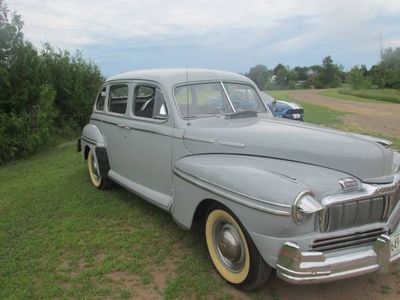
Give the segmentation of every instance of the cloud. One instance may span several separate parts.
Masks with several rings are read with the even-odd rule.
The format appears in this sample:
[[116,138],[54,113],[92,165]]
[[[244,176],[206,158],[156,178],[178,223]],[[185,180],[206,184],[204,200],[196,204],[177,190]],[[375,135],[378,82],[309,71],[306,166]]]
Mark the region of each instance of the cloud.
[[330,1],[316,0],[291,1],[285,0],[278,1],[246,0],[233,2],[225,0],[221,1],[206,0],[192,1],[163,0],[135,1],[116,0],[112,1],[102,1],[88,0],[84,1],[46,0],[42,1],[30,0],[8,0],[9,5],[22,14],[26,25],[25,30],[26,35],[36,44],[48,41],[68,47],[77,47],[100,43],[111,43],[115,40],[138,39],[145,37],[157,40],[189,34],[202,35],[220,32],[226,30],[244,29],[253,30],[277,30],[289,19],[307,19],[318,31],[321,27],[335,33],[335,29],[344,34],[343,25],[360,27],[364,25],[364,21],[382,14],[395,14],[400,12],[400,1],[384,0],[370,1]]
[[[163,48],[169,53],[176,49],[184,49],[200,55],[204,53],[229,55],[249,64],[255,62],[246,56],[251,48],[255,60],[263,55],[270,61],[289,54],[295,55],[300,51],[315,50],[327,51],[331,54],[350,53],[376,48],[380,33],[384,35],[385,45],[395,45],[400,38],[400,0],[358,0],[348,1],[330,0],[243,0],[239,1],[217,0],[194,0],[190,1],[176,0],[150,0],[146,1],[130,0],[99,1],[93,0],[80,1],[75,0],[7,0],[8,5],[21,14],[25,23],[24,32],[27,38],[39,47],[44,41],[61,48],[86,50],[90,53],[95,53],[94,60],[102,62],[111,60],[122,53],[135,53],[149,51],[159,54]],[[114,48],[114,53],[101,53]],[[188,57],[194,56],[189,52]]]

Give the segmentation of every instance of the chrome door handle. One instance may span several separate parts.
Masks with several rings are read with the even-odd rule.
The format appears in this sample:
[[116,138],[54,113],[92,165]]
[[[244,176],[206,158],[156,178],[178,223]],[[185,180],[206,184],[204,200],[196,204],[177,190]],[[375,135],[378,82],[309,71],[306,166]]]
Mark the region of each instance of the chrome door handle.
[[130,129],[130,127],[122,124],[120,124],[116,125],[120,128],[128,130]]

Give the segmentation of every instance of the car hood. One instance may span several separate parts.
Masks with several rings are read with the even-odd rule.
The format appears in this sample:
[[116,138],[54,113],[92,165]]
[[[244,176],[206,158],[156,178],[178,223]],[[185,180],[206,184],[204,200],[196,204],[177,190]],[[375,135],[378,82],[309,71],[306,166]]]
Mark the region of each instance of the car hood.
[[392,170],[393,152],[388,141],[372,137],[344,132],[327,128],[294,121],[258,117],[237,119],[227,119],[222,116],[192,120],[184,134],[185,147],[193,154],[226,153],[260,156],[288,160],[321,166],[340,171],[356,177],[366,182],[370,180],[378,184],[377,177],[387,182]]

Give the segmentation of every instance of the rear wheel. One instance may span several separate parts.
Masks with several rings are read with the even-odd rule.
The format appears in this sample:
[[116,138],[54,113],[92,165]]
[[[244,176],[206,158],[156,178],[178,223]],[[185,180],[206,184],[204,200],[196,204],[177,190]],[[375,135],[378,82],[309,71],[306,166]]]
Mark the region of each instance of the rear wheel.
[[112,186],[112,182],[111,180],[107,178],[103,178],[100,176],[99,167],[97,161],[92,152],[92,150],[89,150],[88,157],[87,162],[88,160],[88,169],[91,181],[94,186],[99,189],[107,189],[111,187]]
[[206,241],[209,253],[216,269],[223,278],[234,286],[243,290],[249,290],[257,288],[267,280],[272,269],[266,264],[246,231],[241,225],[234,215],[227,209],[220,207],[214,207],[209,210],[206,218],[205,231]]

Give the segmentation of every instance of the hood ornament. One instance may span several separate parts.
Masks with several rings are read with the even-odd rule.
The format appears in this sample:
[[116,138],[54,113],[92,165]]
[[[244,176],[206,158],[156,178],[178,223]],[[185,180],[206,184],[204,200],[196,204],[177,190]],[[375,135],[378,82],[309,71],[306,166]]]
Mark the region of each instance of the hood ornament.
[[339,183],[342,188],[342,190],[347,192],[350,191],[354,191],[358,189],[358,183],[356,179],[351,177],[345,177],[347,178],[342,178],[338,180]]

